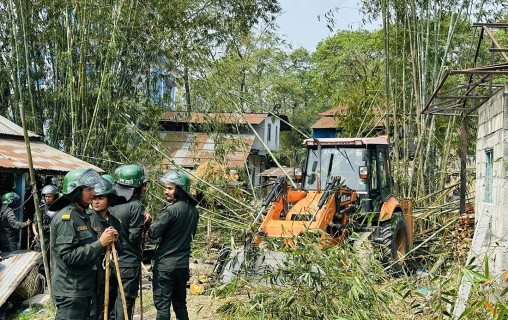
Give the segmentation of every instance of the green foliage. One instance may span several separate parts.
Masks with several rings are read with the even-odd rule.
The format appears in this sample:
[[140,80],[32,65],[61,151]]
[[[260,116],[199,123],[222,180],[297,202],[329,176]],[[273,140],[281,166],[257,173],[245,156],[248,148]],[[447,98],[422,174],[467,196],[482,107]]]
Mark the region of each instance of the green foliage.
[[[276,250],[285,250],[286,257],[281,267],[261,279],[239,278],[233,282],[223,287],[221,293],[231,295],[219,310],[227,314],[235,314],[242,318],[279,319],[390,319],[392,314],[391,304],[393,300],[392,291],[381,282],[385,280],[380,262],[366,257],[362,258],[348,245],[334,247],[326,249],[320,248],[321,238],[314,235],[309,234],[303,238],[294,238],[295,246],[289,249],[284,249],[276,244],[269,244]],[[248,290],[249,300],[235,299],[236,292],[241,291],[240,285],[247,283],[258,283],[255,288],[246,285],[243,290]]]
[[159,162],[159,158],[151,156],[136,129],[129,127],[131,122],[153,138],[157,135],[159,118],[164,110],[152,100],[155,82],[160,75],[153,72],[153,68],[157,67],[169,73],[173,71],[175,61],[186,64],[191,48],[184,45],[196,43],[178,42],[183,37],[194,36],[190,39],[201,45],[211,47],[241,34],[248,34],[252,26],[261,21],[271,22],[274,13],[278,12],[279,6],[274,0],[226,1],[216,2],[179,0],[171,3],[156,0],[143,5],[135,1],[106,3],[98,1],[80,3],[65,1],[10,1],[0,1],[1,37],[0,72],[6,76],[0,78],[3,95],[1,113],[19,123],[18,103],[24,103],[30,130],[40,133],[45,129],[46,142],[108,169],[113,166],[96,160],[100,159],[127,162],[138,161]]
[[[56,312],[56,308],[54,308],[50,307],[49,303],[43,308],[37,306],[32,308],[27,308],[23,310],[19,310],[16,312],[7,317],[8,320],[25,320],[36,319],[40,320],[49,319],[54,319]],[[46,309],[46,312],[39,314],[37,313],[43,309]],[[28,310],[25,312],[23,311]]]
[[[312,57],[315,67],[312,72],[315,93],[318,104],[325,107],[321,111],[340,105],[347,106],[345,110],[338,115],[338,126],[344,129],[344,135],[356,137],[369,135],[374,127],[384,125],[381,107],[383,103],[383,96],[380,92],[382,87],[384,74],[382,68],[383,40],[381,31],[372,31],[362,30],[358,31],[340,31],[335,35],[319,43]],[[378,112],[380,117],[374,117]]]

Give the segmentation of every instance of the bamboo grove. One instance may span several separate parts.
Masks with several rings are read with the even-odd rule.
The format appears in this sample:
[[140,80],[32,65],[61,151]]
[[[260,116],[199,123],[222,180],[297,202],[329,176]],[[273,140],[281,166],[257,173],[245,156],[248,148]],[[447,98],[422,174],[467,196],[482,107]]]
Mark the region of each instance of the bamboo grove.
[[[158,120],[165,109],[152,99],[156,75],[151,71],[154,66],[169,68],[176,66],[181,70],[175,104],[177,109],[189,111],[272,112],[288,115],[294,130],[281,136],[282,151],[273,157],[284,165],[294,165],[294,153],[303,138],[310,135],[310,125],[318,118],[318,113],[338,105],[348,105],[348,112],[339,116],[344,136],[372,135],[372,127],[383,123],[394,142],[393,153],[396,193],[424,200],[416,205],[432,204],[436,198],[426,196],[444,190],[444,180],[455,166],[459,119],[422,116],[420,112],[447,68],[467,67],[472,58],[475,32],[471,27],[471,22],[506,21],[506,3],[497,0],[477,1],[464,0],[398,1],[364,1],[361,5],[366,20],[381,21],[382,29],[370,31],[354,26],[355,31],[337,30],[335,35],[319,43],[314,52],[292,47],[278,34],[274,19],[281,10],[276,0],[220,1],[191,0],[161,1],[135,1],[0,0],[0,113],[19,123],[18,104],[24,104],[29,130],[44,134],[47,143],[107,169],[114,167],[117,162],[145,161],[149,166],[160,162],[161,154],[152,150],[158,144]],[[325,15],[330,27],[334,31],[334,21],[340,18],[341,11],[339,7]],[[475,129],[473,124],[469,129],[470,141],[474,141]],[[502,33],[498,39],[508,39]]]
[[174,1],[169,5],[164,1],[44,1],[9,0],[0,2],[0,86],[2,90],[1,113],[19,123],[17,103],[24,104],[30,130],[45,134],[46,142],[79,157],[100,164],[106,169],[115,165],[108,161],[134,161],[139,160],[158,161],[148,153],[136,131],[129,127],[120,115],[127,115],[148,134],[156,133],[158,129],[157,119],[165,111],[151,100],[155,77],[162,75],[152,73],[152,67],[162,65],[170,70],[177,61],[191,64],[193,50],[185,44],[185,37],[191,37],[202,46],[212,46],[249,30],[259,20],[267,20],[280,9],[274,1],[224,1],[212,4],[207,1]]

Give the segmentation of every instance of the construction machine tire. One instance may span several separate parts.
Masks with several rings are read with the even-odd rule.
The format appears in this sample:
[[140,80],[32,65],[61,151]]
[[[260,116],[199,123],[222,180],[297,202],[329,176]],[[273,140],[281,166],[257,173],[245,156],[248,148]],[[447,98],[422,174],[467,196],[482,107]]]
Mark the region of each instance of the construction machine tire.
[[225,245],[224,244],[219,252],[218,258],[213,268],[213,272],[217,274],[218,276],[222,274],[225,265],[232,251],[230,245],[226,244]]
[[393,215],[392,219],[380,222],[379,231],[380,237],[376,241],[381,245],[382,261],[385,266],[390,266],[391,273],[394,275],[400,275],[406,267],[406,259],[401,257],[405,255],[409,251],[408,234],[406,225],[402,213],[398,212]]

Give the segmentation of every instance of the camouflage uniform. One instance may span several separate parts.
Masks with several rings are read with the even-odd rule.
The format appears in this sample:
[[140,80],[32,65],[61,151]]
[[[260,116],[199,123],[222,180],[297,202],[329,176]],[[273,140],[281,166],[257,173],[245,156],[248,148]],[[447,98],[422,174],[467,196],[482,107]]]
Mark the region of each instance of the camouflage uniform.
[[[42,230],[44,238],[44,242],[47,252],[49,252],[50,236],[50,231],[51,217],[47,214],[48,212],[47,205],[43,203],[40,207],[40,211],[42,219]],[[40,234],[37,234],[37,241],[35,245],[34,244],[34,249],[39,252],[42,252],[40,238]],[[37,229],[38,227],[38,222],[37,215],[34,215],[34,219],[33,222],[35,225]]]

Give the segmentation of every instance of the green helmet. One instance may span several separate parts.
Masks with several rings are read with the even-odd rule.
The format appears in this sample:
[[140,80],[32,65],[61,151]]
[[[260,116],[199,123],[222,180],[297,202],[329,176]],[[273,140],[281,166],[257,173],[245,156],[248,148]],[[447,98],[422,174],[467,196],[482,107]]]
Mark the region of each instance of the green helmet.
[[67,173],[64,178],[63,185],[63,192],[66,196],[73,192],[76,188],[81,187],[93,187],[100,182],[102,178],[100,176],[95,170],[91,169],[74,169]]
[[141,187],[145,181],[144,171],[143,167],[137,164],[129,164],[127,165],[123,165],[119,167],[115,170],[114,176],[116,183],[123,186],[132,187]]
[[58,194],[58,189],[53,185],[47,185],[42,189],[41,193],[42,195],[51,194],[55,195]]
[[176,170],[172,170],[163,175],[163,177],[159,180],[165,184],[172,183],[179,186],[187,193],[189,192],[190,184],[190,179],[188,175],[183,172]]
[[102,177],[101,181],[97,184],[95,186],[95,191],[98,196],[103,195],[112,194],[110,193],[116,194],[113,183],[103,177]]
[[103,178],[110,182],[112,183],[110,184],[114,184],[114,180],[112,176],[108,174],[105,174],[101,176]]
[[21,198],[14,192],[10,192],[5,194],[1,197],[2,203],[3,204],[10,204],[15,201],[19,200]]

